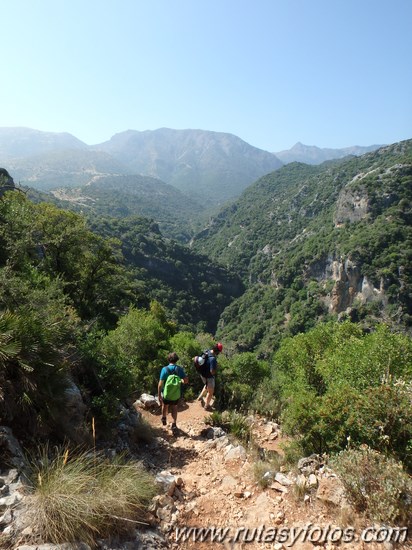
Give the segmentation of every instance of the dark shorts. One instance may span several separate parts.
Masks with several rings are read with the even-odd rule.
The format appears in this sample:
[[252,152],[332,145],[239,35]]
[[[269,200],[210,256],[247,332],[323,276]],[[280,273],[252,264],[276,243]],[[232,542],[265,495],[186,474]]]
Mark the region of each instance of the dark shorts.
[[163,403],[167,405],[177,405],[179,401],[179,399],[177,400],[173,400],[163,399]]

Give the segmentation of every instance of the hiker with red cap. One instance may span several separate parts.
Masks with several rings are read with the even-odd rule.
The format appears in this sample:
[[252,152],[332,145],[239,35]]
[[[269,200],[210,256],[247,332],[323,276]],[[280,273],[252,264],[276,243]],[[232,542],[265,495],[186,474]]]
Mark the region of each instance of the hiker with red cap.
[[[211,350],[208,350],[204,363],[201,368],[200,374],[203,382],[205,386],[199,398],[199,399],[206,410],[211,410],[210,404],[214,394],[215,388],[215,377],[218,365],[217,360],[218,355],[222,352],[223,348],[222,344],[219,342],[213,346]],[[203,396],[204,391],[207,391],[206,401],[204,401]]]

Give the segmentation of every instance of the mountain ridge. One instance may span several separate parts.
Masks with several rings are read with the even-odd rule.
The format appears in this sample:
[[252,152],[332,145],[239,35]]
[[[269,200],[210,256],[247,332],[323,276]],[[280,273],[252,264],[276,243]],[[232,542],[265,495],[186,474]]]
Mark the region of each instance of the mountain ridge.
[[368,146],[360,146],[356,145],[343,148],[321,148],[317,146],[310,145],[306,145],[298,141],[292,148],[273,153],[285,164],[288,164],[292,162],[302,162],[306,164],[320,164],[326,161],[343,158],[350,155],[359,156],[385,146],[376,144]]
[[[103,186],[109,177],[119,185],[118,189],[112,186],[113,200],[118,202],[119,196],[123,194],[125,204],[129,194],[132,201],[127,205],[128,215],[147,215],[141,207],[132,212],[129,207],[133,204],[137,207],[137,192],[141,187],[138,182],[135,191],[129,186],[133,176],[151,177],[153,186],[153,197],[150,205],[150,194],[144,193],[142,200],[150,213],[156,208],[155,199],[161,191],[155,186],[168,184],[183,194],[182,201],[193,204],[200,216],[190,215],[182,219],[182,225],[190,225],[190,233],[175,226],[173,235],[180,235],[185,243],[200,227],[192,224],[192,219],[206,220],[220,208],[240,196],[243,191],[261,177],[281,167],[282,163],[274,154],[252,146],[240,138],[230,133],[188,129],[178,130],[163,128],[139,132],[131,129],[115,134],[107,141],[90,146],[68,133],[44,132],[23,127],[13,128],[0,128],[0,165],[4,165],[20,184],[45,191],[67,188],[81,188],[91,185],[96,192],[99,181]],[[128,184],[124,189],[120,186],[127,180]],[[348,148],[345,152],[361,151]],[[101,194],[108,196],[107,187]],[[182,208],[178,207],[177,214],[181,214]],[[321,150],[315,147],[316,154]],[[300,144],[300,149],[307,147]]]
[[72,149],[86,149],[88,146],[83,142],[73,135],[67,132],[47,132],[25,127],[0,127],[0,156],[2,159],[7,158],[20,158],[44,153],[57,150]]
[[[70,135],[46,133],[29,129],[17,129],[18,140],[12,139],[14,129],[0,127],[0,163],[25,185],[30,185],[43,190],[66,186],[78,187],[88,183],[88,173],[95,175],[140,175],[154,177],[174,186],[194,199],[215,206],[232,199],[240,194],[245,188],[262,175],[280,167],[282,164],[272,153],[256,148],[232,134],[199,130],[176,130],[164,128],[159,130],[139,132],[132,130],[116,134],[108,141],[97,145],[89,146]],[[53,139],[57,145],[53,150]]]

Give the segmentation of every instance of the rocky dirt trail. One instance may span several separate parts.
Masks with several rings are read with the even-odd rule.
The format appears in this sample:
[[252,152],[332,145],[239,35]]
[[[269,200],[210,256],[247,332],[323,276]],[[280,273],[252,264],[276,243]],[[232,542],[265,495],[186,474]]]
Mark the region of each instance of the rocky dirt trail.
[[[184,550],[217,548],[250,550],[270,548],[280,550],[292,547],[297,550],[342,548],[346,550],[410,548],[407,543],[384,542],[379,543],[350,540],[352,531],[357,538],[368,523],[355,515],[345,500],[342,486],[333,472],[313,459],[301,459],[299,471],[272,474],[265,489],[256,480],[254,466],[259,456],[235,442],[218,428],[213,429],[204,422],[208,414],[197,401],[187,404],[179,411],[177,424],[180,431],[175,438],[170,431],[171,416],[166,427],[161,426],[159,410],[152,412],[144,410],[142,414],[155,430],[158,444],[148,459],[153,470],[165,478],[164,494],[156,499],[152,512],[158,519],[171,547]],[[255,417],[252,427],[255,439],[261,447],[280,453],[281,435],[277,436],[271,423]]]
[[[256,416],[248,417],[254,445],[248,447],[241,444],[219,427],[211,427],[207,421],[211,417],[197,401],[181,405],[178,417],[178,433],[173,435],[169,426],[162,426],[159,407],[154,397],[150,395],[153,410],[140,397],[126,412],[119,426],[118,452],[126,449],[138,425],[142,426],[141,415],[150,425],[154,434],[145,444],[139,439],[135,459],[143,462],[155,476],[160,489],[143,521],[148,526],[131,529],[129,540],[119,540],[114,533],[110,539],[96,541],[96,550],[159,550],[167,548],[178,550],[210,549],[239,550],[271,549],[322,550],[381,550],[412,549],[411,535],[389,531],[381,525],[373,525],[355,513],[346,500],[343,485],[331,469],[316,455],[301,458],[294,467],[286,467],[281,460],[272,460],[281,454],[283,440],[279,425]],[[21,449],[8,428],[0,428],[0,445],[13,459],[13,469],[0,474],[0,547],[17,550],[91,550],[87,544],[32,544],[33,534],[30,518],[25,516],[25,489],[19,473],[24,461]],[[12,546],[7,542],[8,537],[17,543]],[[379,536],[379,542],[373,542],[374,536]],[[361,539],[362,531],[367,540]]]

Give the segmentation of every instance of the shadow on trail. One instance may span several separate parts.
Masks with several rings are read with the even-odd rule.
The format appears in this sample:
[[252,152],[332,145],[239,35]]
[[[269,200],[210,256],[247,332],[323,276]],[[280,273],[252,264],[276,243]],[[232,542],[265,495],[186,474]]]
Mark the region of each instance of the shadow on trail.
[[[144,415],[151,427],[152,436],[151,442],[146,444],[145,448],[141,450],[144,461],[149,468],[159,471],[160,470],[181,469],[192,462],[203,459],[200,455],[198,442],[203,442],[207,441],[205,425],[203,419],[199,419],[200,410],[194,411],[193,422],[191,416],[192,403],[181,400],[178,405],[177,428],[173,433],[171,428],[172,418],[169,410],[167,417],[167,425],[162,425],[161,420],[161,406],[145,411]],[[180,413],[184,414],[180,419]],[[203,416],[203,411],[202,409],[201,416]]]
[[[196,440],[204,440],[205,438],[198,436],[192,436],[183,429],[178,428],[173,435],[170,426],[164,426],[155,427],[151,426],[154,438],[153,442],[145,447],[142,453],[145,464],[151,468],[158,470],[179,469],[183,468],[187,464],[199,458],[199,452],[193,447],[187,448],[187,441],[191,439]],[[182,446],[179,444],[179,440],[182,440]],[[183,440],[185,440],[185,447],[183,444]]]

